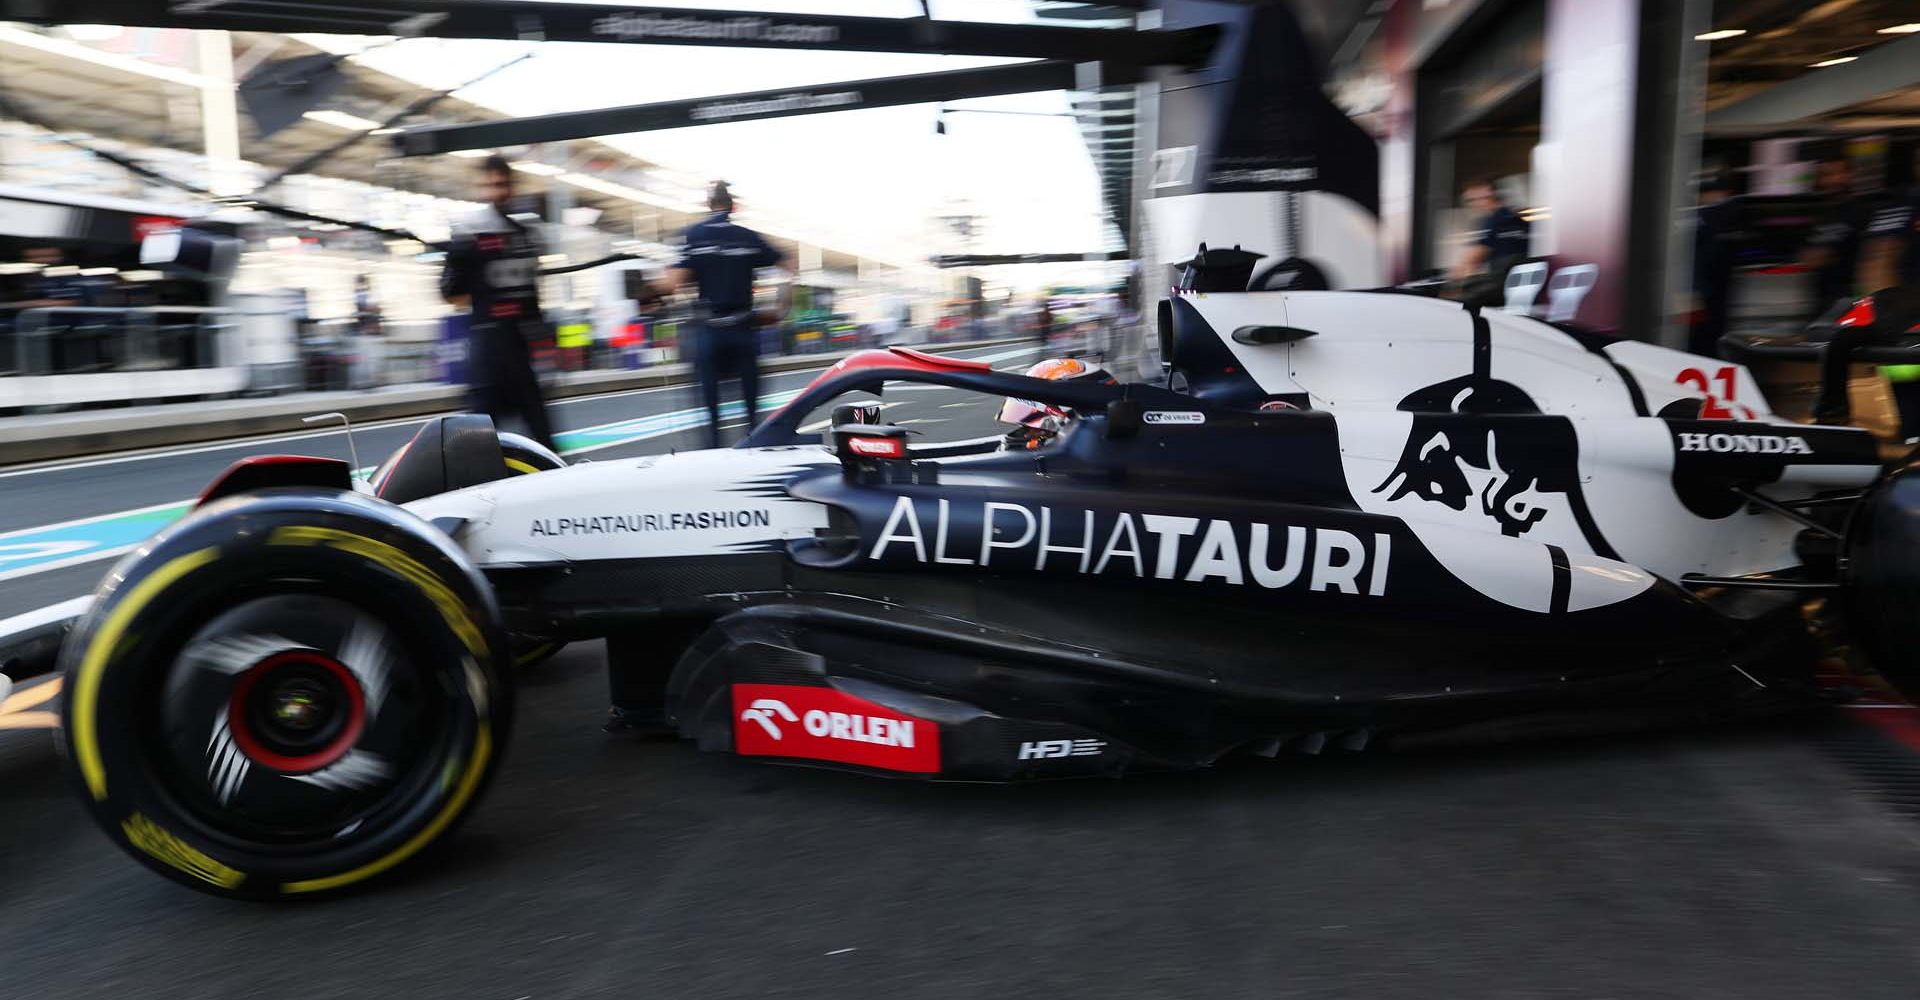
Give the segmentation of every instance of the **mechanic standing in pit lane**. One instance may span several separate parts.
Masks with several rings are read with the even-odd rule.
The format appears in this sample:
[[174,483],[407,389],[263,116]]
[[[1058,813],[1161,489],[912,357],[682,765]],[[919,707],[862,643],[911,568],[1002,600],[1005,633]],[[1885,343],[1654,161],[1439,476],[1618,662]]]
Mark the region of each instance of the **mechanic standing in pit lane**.
[[1508,273],[1529,254],[1530,225],[1505,203],[1492,178],[1478,177],[1467,181],[1461,188],[1462,203],[1474,213],[1474,228],[1464,236],[1465,246],[1449,275],[1458,288],[1461,301],[1494,307],[1504,301],[1504,283]]
[[690,279],[697,289],[691,359],[699,380],[709,418],[708,429],[710,447],[720,448],[720,381],[724,378],[738,378],[750,428],[758,419],[758,332],[753,300],[756,269],[780,266],[785,258],[760,235],[730,220],[735,201],[725,180],[711,185],[708,196],[709,217],[687,228],[681,257],[664,281],[663,294],[669,294]]
[[554,449],[550,425],[530,358],[528,341],[538,337],[545,323],[538,295],[538,267],[543,248],[539,235],[525,221],[511,213],[514,191],[513,172],[505,158],[495,154],[482,159],[477,185],[478,199],[486,205],[472,216],[455,222],[441,280],[442,296],[450,303],[470,309],[467,371],[471,409],[491,416],[497,425],[516,420],[530,437]]

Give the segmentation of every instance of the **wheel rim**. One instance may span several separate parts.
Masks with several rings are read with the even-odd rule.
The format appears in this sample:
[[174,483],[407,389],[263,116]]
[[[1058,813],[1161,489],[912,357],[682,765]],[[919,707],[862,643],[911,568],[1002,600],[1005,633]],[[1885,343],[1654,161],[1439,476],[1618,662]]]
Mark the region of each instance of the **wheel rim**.
[[162,785],[211,836],[254,849],[311,849],[315,843],[337,844],[374,832],[425,794],[448,754],[452,731],[447,693],[432,671],[419,669],[433,655],[373,611],[331,596],[290,591],[253,597],[203,623],[178,646],[169,663],[159,690],[154,767]]
[[343,759],[364,731],[367,715],[365,689],[353,672],[338,660],[310,649],[290,649],[270,655],[235,678],[227,712],[228,729],[237,749],[252,762],[284,775],[304,775],[321,771]]

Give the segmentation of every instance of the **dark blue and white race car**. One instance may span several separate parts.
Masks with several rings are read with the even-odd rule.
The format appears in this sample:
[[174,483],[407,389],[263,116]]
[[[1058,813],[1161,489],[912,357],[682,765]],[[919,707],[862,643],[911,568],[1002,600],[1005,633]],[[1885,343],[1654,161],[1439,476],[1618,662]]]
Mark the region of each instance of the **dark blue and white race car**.
[[[1884,464],[1870,433],[1779,419],[1745,367],[1404,294],[1186,291],[1170,299],[1159,320],[1172,386],[1031,378],[903,350],[866,352],[837,364],[736,448],[574,465],[497,435],[483,417],[446,417],[428,426],[360,491],[339,461],[291,457],[242,463],[213,485],[198,510],[114,567],[77,623],[53,615],[0,640],[0,655],[52,657],[67,674],[66,728],[77,789],[108,836],[164,875],[226,896],[306,896],[350,888],[388,872],[448,834],[499,765],[512,720],[514,664],[567,642],[605,637],[617,717],[743,756],[922,778],[995,781],[1202,767],[1227,756],[1468,732],[1520,733],[1627,716],[1677,719],[1806,697],[1819,651],[1809,629],[1812,602],[1839,613],[1855,645],[1896,683],[1914,678],[1897,635],[1920,608],[1920,483],[1905,459]],[[857,397],[903,382],[1027,400],[1071,416],[1052,440],[1010,451],[997,441],[921,446]]]

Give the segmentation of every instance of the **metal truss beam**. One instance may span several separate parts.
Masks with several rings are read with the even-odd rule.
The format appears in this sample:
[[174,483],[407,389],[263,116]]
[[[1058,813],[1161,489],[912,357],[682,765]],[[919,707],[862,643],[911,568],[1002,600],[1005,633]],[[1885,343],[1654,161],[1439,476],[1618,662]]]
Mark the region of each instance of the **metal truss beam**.
[[704,125],[1042,91],[1077,89],[1099,68],[1060,61],[1045,61],[741,93],[684,100],[473,123],[430,126],[406,130],[393,138],[402,156],[432,155],[460,150],[497,148]]
[[622,43],[948,54],[1197,66],[1205,62],[1218,35],[1215,28],[1141,32],[1134,30],[904,18],[883,18],[684,9],[646,5],[526,2],[519,0],[121,0],[0,0],[0,20],[50,25],[94,23],[149,27],[292,33],[301,32],[388,36]]

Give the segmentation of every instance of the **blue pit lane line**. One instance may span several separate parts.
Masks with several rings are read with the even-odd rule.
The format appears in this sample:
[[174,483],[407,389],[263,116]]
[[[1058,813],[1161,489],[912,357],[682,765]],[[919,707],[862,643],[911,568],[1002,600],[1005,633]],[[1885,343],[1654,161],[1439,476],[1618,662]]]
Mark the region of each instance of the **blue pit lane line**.
[[[124,554],[193,508],[193,499],[183,500],[65,522],[0,533],[0,581],[38,574]],[[581,454],[662,437],[706,425],[705,407],[694,407],[557,433],[554,438],[563,455]],[[799,389],[763,395],[760,400],[760,411],[767,414],[797,397]],[[1037,347],[1020,347],[999,351],[974,359],[992,364],[1038,351]],[[722,422],[745,418],[745,404],[735,399],[721,405]],[[371,469],[357,470],[363,478]]]

